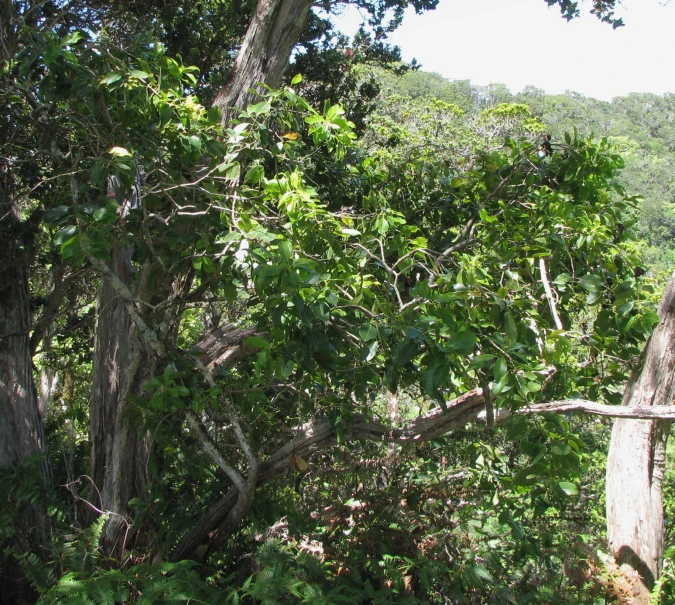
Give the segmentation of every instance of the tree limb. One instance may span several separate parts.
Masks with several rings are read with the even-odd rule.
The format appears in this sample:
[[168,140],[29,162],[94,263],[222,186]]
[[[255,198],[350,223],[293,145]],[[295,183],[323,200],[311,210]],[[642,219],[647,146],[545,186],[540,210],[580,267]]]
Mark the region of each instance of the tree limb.
[[[390,443],[420,443],[436,439],[454,430],[465,430],[469,424],[486,424],[485,400],[482,389],[474,389],[446,403],[447,413],[438,407],[424,415],[403,423],[400,427],[387,426],[378,421],[372,421],[360,415],[355,415],[349,433],[343,437],[348,440],[366,440]],[[293,466],[292,455],[307,459],[313,454],[334,445],[337,438],[335,430],[327,418],[303,425],[298,429],[295,437],[261,464],[257,480],[258,486],[286,475]],[[655,418],[675,420],[675,406],[656,406],[648,408],[628,408],[624,406],[613,406],[580,399],[571,399],[532,405],[521,409],[513,414],[507,409],[494,410],[495,424],[501,424],[513,415],[531,415],[541,413],[565,413],[580,412],[604,416],[630,418]],[[206,542],[210,533],[217,529],[237,502],[237,490],[233,488],[211,507],[189,535],[176,549],[170,559],[174,561],[195,557],[198,546]]]

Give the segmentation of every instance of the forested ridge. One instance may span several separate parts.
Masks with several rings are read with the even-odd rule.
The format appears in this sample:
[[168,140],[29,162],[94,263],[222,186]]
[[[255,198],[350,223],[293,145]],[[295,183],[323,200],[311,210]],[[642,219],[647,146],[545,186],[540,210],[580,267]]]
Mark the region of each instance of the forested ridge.
[[[308,0],[99,2],[0,1],[0,256],[0,602],[9,604],[338,603],[670,603],[675,599],[675,546],[672,535],[675,487],[669,473],[667,440],[675,410],[675,212],[673,208],[673,95],[634,94],[605,103],[574,94],[548,95],[531,86],[515,96],[502,85],[478,87],[405,65],[386,37],[400,24],[407,1],[357,1],[368,22],[352,39],[342,36]],[[614,1],[545,0],[569,20],[586,10],[615,29]],[[434,10],[434,0],[415,0],[415,11]]]
[[551,95],[533,85],[514,95],[505,85],[474,86],[468,81],[452,81],[437,74],[414,70],[400,76],[380,70],[377,80],[380,88],[378,104],[397,103],[399,99],[409,99],[430,110],[433,99],[456,105],[470,117],[502,104],[522,104],[528,107],[532,116],[539,118],[554,142],[564,141],[564,133],[577,131],[581,136],[606,137],[621,154],[625,164],[617,178],[628,191],[641,198],[635,213],[629,218],[638,219],[636,234],[641,243],[642,260],[656,273],[668,271],[674,264],[673,189],[674,118],[675,102],[672,94],[658,95],[647,93],[634,93],[625,97],[618,97],[609,102],[596,100],[571,91],[565,94]]

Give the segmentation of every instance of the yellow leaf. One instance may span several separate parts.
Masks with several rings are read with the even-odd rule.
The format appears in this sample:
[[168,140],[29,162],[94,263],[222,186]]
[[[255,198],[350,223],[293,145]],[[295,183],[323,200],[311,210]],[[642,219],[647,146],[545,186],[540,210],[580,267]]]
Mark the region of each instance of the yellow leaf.
[[291,454],[291,459],[292,465],[295,470],[299,472],[304,472],[309,468],[309,464],[305,460],[294,454]]
[[293,132],[289,132],[285,134],[284,133],[283,138],[294,141],[299,139],[300,137],[299,133]]
[[109,151],[110,154],[121,157],[130,156],[131,156],[131,153],[126,149],[125,148],[116,146],[117,147],[112,147]]

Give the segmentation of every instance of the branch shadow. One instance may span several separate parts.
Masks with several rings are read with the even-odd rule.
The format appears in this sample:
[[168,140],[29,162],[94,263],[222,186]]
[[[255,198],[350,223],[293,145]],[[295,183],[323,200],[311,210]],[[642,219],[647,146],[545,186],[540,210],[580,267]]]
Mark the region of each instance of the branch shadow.
[[654,575],[645,561],[641,559],[631,547],[625,545],[620,548],[615,560],[619,566],[623,565],[627,565],[634,569],[638,573],[643,584],[651,591],[655,583],[655,579]]

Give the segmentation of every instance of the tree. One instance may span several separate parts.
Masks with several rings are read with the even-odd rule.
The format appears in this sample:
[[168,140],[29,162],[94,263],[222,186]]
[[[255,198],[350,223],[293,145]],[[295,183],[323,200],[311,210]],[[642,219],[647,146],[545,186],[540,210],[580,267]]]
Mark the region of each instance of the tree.
[[[666,420],[631,420],[617,419],[614,424],[607,467],[607,524],[610,549],[628,580],[634,595],[632,602],[650,604],[650,593],[661,572],[664,546],[663,505],[662,488],[665,470],[665,450],[671,423]],[[659,309],[660,322],[653,334],[646,349],[641,367],[631,378],[624,394],[623,405],[644,407],[655,406],[672,406],[675,396],[675,376],[672,369],[675,363],[675,274],[671,279],[663,295]]]
[[[596,321],[621,333],[614,341],[593,343],[593,354],[634,355],[630,348],[648,333],[654,319],[643,309],[632,279],[630,255],[612,233],[628,200],[610,181],[621,160],[605,145],[571,138],[550,157],[540,158],[533,138],[480,148],[464,130],[473,157],[464,169],[449,150],[406,159],[404,153],[368,157],[353,147],[353,130],[339,105],[317,113],[290,88],[256,96],[248,90],[258,82],[277,85],[310,5],[260,2],[242,44],[230,83],[216,97],[215,107],[206,112],[187,92],[197,84],[191,70],[166,55],[161,44],[120,47],[104,35],[39,27],[50,15],[38,17],[31,40],[13,39],[3,66],[8,106],[6,158],[19,158],[30,148],[40,160],[20,162],[19,199],[52,238],[61,257],[53,263],[79,267],[102,280],[98,298],[91,413],[92,477],[102,496],[89,504],[112,515],[104,540],[109,551],[119,554],[129,545],[128,523],[135,507],[142,509],[133,537],[139,545],[153,542],[162,512],[150,506],[147,489],[161,491],[148,473],[148,451],[160,466],[194,472],[212,487],[208,510],[193,508],[153,556],[204,558],[222,547],[250,509],[256,486],[302,459],[303,450],[282,446],[273,462],[261,462],[262,453],[284,437],[283,424],[299,424],[321,414],[330,420],[319,425],[339,439],[360,430],[358,413],[370,413],[369,401],[382,387],[418,389],[441,402],[494,381],[486,406],[527,405],[542,388],[548,362],[564,364],[568,342],[553,328],[557,313],[568,323],[589,295],[587,304],[605,304]],[[224,299],[237,306],[242,327],[210,325],[195,308],[217,307]],[[21,343],[27,343],[27,260],[23,260],[11,302],[21,314]],[[12,412],[36,433],[41,421],[31,411],[30,404],[11,400]],[[182,464],[169,444],[178,439],[204,468]],[[508,111],[520,126],[523,108],[506,107],[483,117],[499,121]],[[27,369],[26,349],[16,346],[7,358]],[[451,125],[458,112],[442,103],[434,109]],[[562,297],[557,304],[546,288],[550,274]],[[622,378],[623,364],[609,361],[614,380]],[[572,231],[584,235],[575,250],[569,245]],[[25,9],[2,23],[16,23],[31,12]],[[490,131],[502,139],[513,126]],[[612,311],[612,297],[629,306]],[[29,250],[24,239],[8,251]],[[219,499],[218,486],[235,487]],[[363,434],[383,431],[375,422]]]

